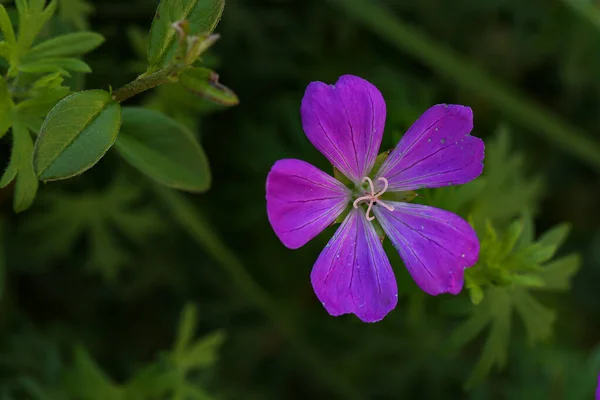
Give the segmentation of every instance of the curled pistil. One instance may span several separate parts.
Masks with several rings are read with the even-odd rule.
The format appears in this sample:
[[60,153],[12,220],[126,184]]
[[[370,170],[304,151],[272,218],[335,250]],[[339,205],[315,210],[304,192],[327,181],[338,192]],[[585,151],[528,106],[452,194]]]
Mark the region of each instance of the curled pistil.
[[388,188],[388,182],[386,178],[380,177],[377,180],[383,182],[384,187],[379,192],[375,193],[374,185],[372,180],[368,177],[364,177],[362,181],[369,183],[370,191],[363,196],[359,197],[354,201],[353,206],[357,209],[360,202],[364,201],[368,201],[369,203],[366,213],[366,217],[368,221],[372,221],[375,217],[370,215],[371,210],[374,203],[377,203],[391,212],[394,211],[394,207],[385,203],[379,199],[384,194]]

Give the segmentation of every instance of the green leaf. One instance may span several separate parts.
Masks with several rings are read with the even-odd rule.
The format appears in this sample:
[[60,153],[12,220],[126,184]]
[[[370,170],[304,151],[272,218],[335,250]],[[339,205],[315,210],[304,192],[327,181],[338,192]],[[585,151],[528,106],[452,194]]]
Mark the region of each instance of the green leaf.
[[180,384],[181,378],[179,371],[172,369],[166,370],[160,363],[154,363],[144,368],[128,381],[125,387],[125,394],[124,398],[128,400],[139,399],[145,399],[166,398],[167,393],[171,391],[176,386]]
[[233,106],[238,104],[239,100],[233,91],[218,82],[218,75],[209,69],[203,68],[191,68],[184,71],[179,77],[180,84],[190,91],[211,101],[217,104],[225,106]]
[[116,148],[129,163],[156,181],[169,187],[194,192],[201,192],[209,189],[211,178],[208,164],[202,149],[192,134],[186,127],[158,112],[140,108],[128,108],[123,109],[123,121],[122,128],[116,143]]
[[193,336],[196,328],[197,320],[197,311],[196,307],[192,304],[187,304],[184,309],[180,318],[180,322],[174,349],[174,353],[178,356],[183,355]]
[[467,383],[467,387],[471,387],[485,378],[490,371],[495,366],[502,368],[506,363],[506,356],[509,338],[510,338],[511,312],[511,301],[509,293],[504,289],[493,288],[487,292],[486,300],[491,322],[490,333],[484,345],[483,351],[480,359],[476,365]]
[[102,44],[104,39],[101,35],[93,32],[76,32],[58,36],[43,42],[33,47],[27,54],[23,62],[50,58],[74,56],[79,56],[87,53],[93,50]]
[[89,65],[83,61],[76,58],[47,58],[43,59],[27,62],[25,61],[19,65],[18,69],[23,72],[32,73],[44,73],[59,72],[66,76],[70,76],[69,71],[87,73],[92,71]]
[[0,41],[0,57],[1,57],[10,62],[11,61],[13,52],[12,51],[12,47],[5,41]]
[[14,30],[12,24],[4,6],[0,4],[0,29],[6,41],[12,48],[16,43],[16,38]]
[[[42,77],[34,82],[29,91],[30,98],[19,103],[16,107],[17,112],[29,123],[40,118],[45,118],[51,109],[62,99],[69,94],[70,90],[67,86],[62,85],[64,80],[60,73],[56,72]],[[38,128],[32,128],[36,133],[40,131],[42,123],[39,123]],[[29,126],[32,127],[31,123]]]
[[75,359],[74,364],[66,376],[66,385],[75,397],[82,400],[103,400],[112,399],[117,400],[121,398],[123,393],[122,389],[111,381],[107,375],[101,370],[84,348],[77,347],[75,351]]
[[16,177],[15,189],[13,203],[13,208],[16,213],[21,212],[30,207],[34,200],[38,189],[38,181],[32,166],[33,141],[26,126],[19,118],[14,118],[12,131],[13,143],[10,161],[8,167],[0,181],[0,188],[5,187]]
[[549,260],[553,257],[557,250],[566,238],[569,232],[570,228],[568,224],[562,224],[543,234],[540,238],[526,253],[535,263],[542,263]]
[[186,349],[184,353],[179,355],[178,360],[179,365],[183,368],[186,369],[200,368],[212,365],[217,360],[217,353],[224,341],[225,337],[222,332],[215,332],[200,339]]
[[121,124],[121,108],[119,104],[113,101],[111,95],[107,92],[99,90],[90,90],[76,93],[65,98],[54,107],[48,115],[41,129],[34,151],[34,167],[39,178],[44,181],[56,180],[69,178],[82,173],[96,164],[114,143]]
[[533,296],[526,291],[521,289],[516,289],[511,291],[511,300],[517,312],[520,316],[526,328],[529,344],[534,345],[537,341],[546,339],[551,335],[553,325],[556,319],[556,313],[540,304]]
[[567,256],[560,258],[545,265],[544,269],[538,273],[540,278],[544,281],[544,285],[539,290],[567,291],[570,287],[570,278],[579,270],[581,263],[581,257],[575,253]]
[[30,1],[29,5],[27,1],[15,1],[19,15],[19,29],[17,41],[18,50],[18,54],[25,55],[29,50],[33,42],[44,26],[52,17],[57,7],[57,1],[53,0],[44,9],[45,1],[35,1],[37,2]]
[[59,15],[62,20],[73,23],[74,27],[80,30],[84,30],[88,28],[88,24],[87,17],[94,11],[94,7],[90,3],[85,0],[60,0],[59,5]]
[[4,78],[0,77],[0,139],[4,136],[12,124],[12,112],[14,105],[9,91],[6,82]]
[[173,29],[172,24],[178,21],[187,20],[189,24],[190,33],[195,35],[210,34],[215,28],[221,17],[223,11],[225,0],[162,0],[157,9],[151,28],[149,38],[148,55],[149,71],[155,71],[168,65],[175,55],[178,45],[176,30]]
[[45,192],[40,198],[41,206],[38,213],[23,224],[23,232],[35,238],[37,244],[35,253],[29,258],[35,263],[47,263],[51,261],[62,261],[78,243],[80,238],[85,238],[85,255],[81,262],[88,270],[101,273],[105,279],[111,280],[117,277],[119,272],[125,267],[137,265],[132,251],[164,229],[164,225],[156,209],[144,204],[145,194],[138,185],[119,175],[103,190],[69,194],[65,193]]

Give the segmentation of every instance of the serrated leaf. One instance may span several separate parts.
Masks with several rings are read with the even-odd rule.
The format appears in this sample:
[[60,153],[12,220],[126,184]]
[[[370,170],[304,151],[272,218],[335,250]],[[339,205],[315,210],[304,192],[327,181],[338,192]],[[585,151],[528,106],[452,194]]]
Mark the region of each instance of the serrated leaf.
[[94,32],[77,32],[58,36],[47,40],[31,48],[23,60],[24,63],[31,61],[50,58],[58,58],[80,56],[92,51],[103,43],[104,39],[101,35]]
[[233,91],[218,82],[218,75],[209,69],[203,68],[189,68],[182,73],[179,77],[180,84],[191,92],[219,105],[228,106],[233,106],[238,104],[239,100]]
[[149,38],[148,55],[149,71],[155,71],[168,65],[175,55],[178,45],[177,34],[171,25],[177,21],[188,20],[190,33],[196,35],[208,35],[214,30],[221,17],[224,6],[224,0],[162,0],[159,5],[152,23]]
[[209,167],[204,152],[190,131],[183,125],[158,112],[140,108],[124,108],[121,132],[116,143],[116,148],[127,161],[142,172],[163,185],[173,188],[194,192],[201,192],[209,189],[211,180]]
[[29,132],[25,124],[19,118],[15,118],[13,122],[12,135],[13,139],[13,143],[10,162],[0,181],[0,188],[7,186],[16,178],[13,206],[14,211],[18,213],[23,211],[30,207],[34,200],[38,189],[38,181],[33,169],[32,161],[33,143]]
[[90,90],[76,93],[67,97],[57,104],[48,115],[41,129],[34,151],[34,167],[39,178],[44,181],[64,179],[80,174],[90,168],[105,154],[115,141],[121,122],[121,108],[119,104],[113,101],[111,95],[107,92],[99,90]]

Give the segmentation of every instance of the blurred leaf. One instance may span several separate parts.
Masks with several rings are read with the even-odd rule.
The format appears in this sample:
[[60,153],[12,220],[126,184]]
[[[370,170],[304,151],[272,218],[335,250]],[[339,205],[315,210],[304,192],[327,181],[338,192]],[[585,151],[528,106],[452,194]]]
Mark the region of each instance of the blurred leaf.
[[31,61],[24,60],[19,66],[20,71],[34,74],[58,72],[65,76],[70,76],[69,71],[87,73],[91,72],[91,69],[88,64],[76,58],[47,58]]
[[88,28],[88,23],[87,19],[89,15],[93,13],[94,9],[93,5],[89,2],[85,0],[59,0],[59,14],[60,18],[73,24],[78,30],[84,30]]
[[184,309],[181,315],[180,320],[179,327],[175,344],[174,348],[174,352],[177,357],[182,355],[189,344],[196,328],[197,322],[197,311],[196,307],[192,304],[187,304]]
[[29,61],[52,58],[59,58],[77,56],[83,55],[93,50],[99,46],[104,42],[104,38],[99,34],[92,32],[77,32],[58,36],[47,40],[33,47],[27,54],[23,61],[25,64]]
[[119,104],[113,101],[111,95],[107,92],[99,90],[92,90],[76,93],[67,97],[55,106],[47,117],[43,125],[34,150],[34,164],[36,172],[40,179],[44,181],[70,178],[83,172],[92,167],[106,152],[112,145],[116,138],[121,122],[121,109]]
[[205,367],[213,364],[217,358],[217,353],[225,339],[224,333],[216,332],[199,339],[188,347],[184,353],[177,355],[177,364],[186,370]]
[[16,118],[13,122],[12,134],[13,142],[11,157],[8,167],[0,180],[0,188],[5,187],[9,184],[16,178],[13,206],[14,211],[18,213],[23,211],[30,207],[34,200],[38,189],[38,181],[34,171],[32,163],[33,143],[28,129],[20,119]]
[[145,367],[126,383],[125,388],[125,394],[124,398],[128,400],[142,400],[158,398],[165,396],[175,387],[179,384],[180,378],[179,370],[165,368],[165,366],[156,362]]
[[152,72],[162,68],[169,64],[175,55],[178,46],[177,39],[177,35],[172,24],[178,21],[187,20],[189,24],[190,33],[196,35],[206,35],[211,33],[215,28],[221,17],[223,11],[225,0],[162,0],[158,7],[151,27],[149,40],[148,55],[149,71]]
[[544,285],[540,287],[540,290],[565,291],[570,288],[570,281],[573,275],[578,271],[582,261],[580,256],[576,254],[571,254],[546,264],[543,270],[539,272],[539,277],[544,280]]
[[12,24],[4,6],[0,4],[0,29],[8,45],[12,47],[16,44],[16,36]]
[[[545,264],[555,253],[559,245],[565,240],[568,230],[567,225],[560,225],[543,234],[537,241],[531,242],[533,222],[528,214],[510,224],[500,235],[488,222],[486,233],[481,239],[479,259],[477,264],[465,271],[465,279],[473,304],[471,317],[455,330],[449,340],[450,346],[454,348],[460,347],[472,340],[490,323],[491,327],[480,359],[467,383],[468,388],[480,382],[488,375],[494,365],[502,368],[506,361],[506,355],[510,334],[510,318],[513,308],[525,325],[529,344],[533,345],[551,335],[556,316],[555,312],[543,306],[528,290],[563,290],[569,286],[569,280],[578,268],[579,258],[570,256]],[[523,241],[521,235],[527,235]]]
[[552,333],[552,328],[556,318],[556,312],[543,306],[530,294],[525,290],[512,290],[512,302],[514,303],[515,309],[520,316],[525,325],[528,336],[528,342],[532,347],[536,342],[548,338]]
[[[45,118],[51,109],[62,99],[69,94],[70,89],[62,85],[64,80],[60,73],[52,73],[41,77],[35,81],[28,92],[29,98],[19,103],[16,108],[17,112],[26,121],[31,122],[35,119],[41,118]],[[39,133],[42,123],[40,123],[39,128],[33,129],[36,133]]]
[[507,290],[499,288],[494,288],[489,290],[485,300],[487,304],[482,304],[478,307],[487,307],[489,314],[490,331],[485,343],[483,349],[480,359],[476,365],[467,383],[467,387],[471,387],[485,378],[494,366],[502,369],[506,363],[506,355],[510,333],[511,311],[511,303],[510,294]]
[[164,226],[157,211],[142,203],[144,195],[140,188],[120,176],[112,182],[106,190],[97,192],[89,191],[84,194],[49,193],[40,198],[40,209],[45,210],[37,214],[23,225],[22,232],[29,235],[39,241],[35,252],[27,258],[37,263],[41,262],[48,263],[62,259],[73,250],[79,238],[85,237],[87,245],[85,258],[88,269],[99,272],[108,280],[115,280],[122,267],[136,264],[131,243],[139,246],[162,229]]
[[218,75],[214,72],[205,68],[191,68],[184,71],[179,77],[180,84],[195,94],[203,97],[217,104],[225,106],[233,106],[238,104],[239,100],[233,91],[218,82]]
[[86,400],[103,400],[112,399],[117,400],[123,398],[123,390],[117,385],[113,383],[97,365],[84,348],[78,346],[75,350],[75,357],[74,364],[67,373],[66,378],[66,384],[70,391],[77,399]]
[[201,192],[207,190],[210,185],[210,171],[204,152],[190,131],[182,125],[158,112],[141,108],[124,108],[121,131],[115,145],[120,154],[131,164],[142,172],[158,182],[172,188],[194,192]]
[[4,78],[0,77],[0,139],[4,136],[12,124],[12,112],[14,105],[10,94]]
[[19,15],[17,42],[18,50],[18,55],[25,55],[30,49],[35,39],[45,25],[55,13],[57,6],[56,0],[51,0],[45,8],[45,1],[33,1],[17,0],[16,4]]

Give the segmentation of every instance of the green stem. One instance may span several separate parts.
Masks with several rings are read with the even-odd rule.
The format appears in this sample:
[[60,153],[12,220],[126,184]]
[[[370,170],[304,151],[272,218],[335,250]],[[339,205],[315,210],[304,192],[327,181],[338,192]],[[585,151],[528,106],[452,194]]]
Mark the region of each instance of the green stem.
[[600,173],[600,146],[595,140],[591,140],[580,130],[572,127],[550,111],[545,109],[526,97],[523,93],[512,90],[483,71],[467,62],[451,50],[444,48],[421,32],[398,18],[390,10],[373,0],[329,0],[365,26],[401,50],[411,55],[453,83],[463,87],[487,99],[518,123],[532,132],[540,135],[560,148],[580,158]]
[[172,77],[177,73],[178,68],[176,66],[172,66],[160,70],[150,74],[145,74],[141,75],[133,81],[113,92],[113,100],[114,100],[120,103],[138,94],[162,84],[171,82]]
[[269,296],[252,277],[239,259],[224,244],[198,210],[194,208],[184,196],[173,190],[161,186],[155,185],[156,192],[166,205],[175,219],[207,253],[211,255],[226,272],[230,275],[234,282],[245,294],[278,328],[286,337],[303,359],[317,379],[325,380],[333,391],[337,392],[339,398],[347,400],[362,398],[355,389],[326,366],[325,361],[306,344],[298,335],[290,318],[279,307],[276,301]]

